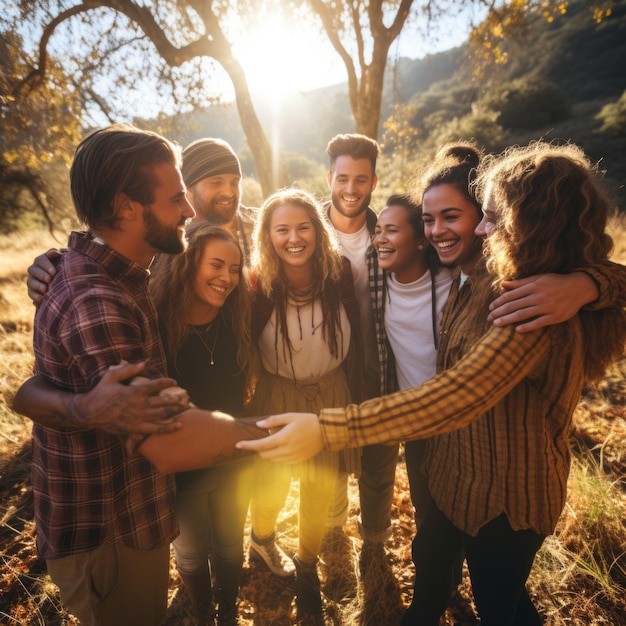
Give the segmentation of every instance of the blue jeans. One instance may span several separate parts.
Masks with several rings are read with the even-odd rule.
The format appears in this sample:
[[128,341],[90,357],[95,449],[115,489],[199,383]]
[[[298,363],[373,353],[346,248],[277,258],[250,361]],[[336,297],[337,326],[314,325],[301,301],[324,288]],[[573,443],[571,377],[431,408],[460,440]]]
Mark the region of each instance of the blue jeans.
[[182,573],[192,574],[207,567],[209,553],[213,554],[212,564],[218,587],[221,587],[221,578],[233,578],[230,574],[234,567],[241,569],[243,562],[243,534],[251,494],[252,474],[252,459],[248,458],[220,466],[178,474],[176,478],[177,482],[176,511],[180,533],[173,543],[178,568]]

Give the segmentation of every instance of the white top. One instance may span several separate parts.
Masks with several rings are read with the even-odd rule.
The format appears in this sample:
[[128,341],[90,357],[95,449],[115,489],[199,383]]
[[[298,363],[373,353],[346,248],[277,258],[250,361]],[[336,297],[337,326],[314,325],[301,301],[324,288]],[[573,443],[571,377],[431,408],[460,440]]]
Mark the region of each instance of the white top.
[[[314,302],[299,306],[288,303],[286,313],[287,331],[293,347],[292,360],[279,332],[276,344],[276,312],[275,308],[258,341],[263,366],[268,372],[292,379],[294,375],[299,380],[323,376],[340,365],[347,354],[349,348],[351,332],[350,324],[343,304],[340,304],[340,319],[343,336],[343,351],[340,344],[338,358],[333,357],[328,346],[322,335],[322,310],[320,302],[317,298]],[[276,367],[276,350],[278,350],[278,371]]]
[[464,273],[463,271],[460,271],[459,278],[459,289],[461,289],[465,283],[469,275]]
[[[401,390],[417,386],[435,375],[437,354],[433,334],[432,311],[431,275],[429,270],[424,275],[414,282],[402,284],[397,282],[393,274],[389,274],[387,280],[387,299],[385,303],[384,321],[386,334],[395,358],[398,383]],[[435,281],[437,335],[442,311],[448,297],[452,281],[451,271],[442,267],[437,273]]]

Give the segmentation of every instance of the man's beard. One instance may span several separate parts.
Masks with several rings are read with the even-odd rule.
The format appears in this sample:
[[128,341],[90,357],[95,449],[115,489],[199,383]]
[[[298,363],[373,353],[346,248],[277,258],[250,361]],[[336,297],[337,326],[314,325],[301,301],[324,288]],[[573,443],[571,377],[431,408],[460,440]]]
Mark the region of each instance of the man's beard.
[[364,196],[361,204],[356,211],[352,210],[347,213],[341,204],[341,199],[335,192],[331,192],[331,201],[332,205],[337,212],[346,217],[351,218],[356,217],[366,211],[370,203],[371,197],[371,193]]
[[231,223],[235,216],[239,203],[239,197],[231,198],[231,204],[228,208],[217,204],[217,202],[224,199],[223,195],[214,198],[209,202],[205,202],[202,197],[194,191],[192,194],[192,204],[196,212],[199,219],[205,220],[213,224],[222,226]]
[[[158,219],[150,207],[144,207],[144,212],[143,214],[145,226],[144,240],[155,249],[168,254],[180,254],[187,248],[187,242],[184,231],[176,227],[164,226]],[[182,226],[187,221],[184,220],[176,226]]]

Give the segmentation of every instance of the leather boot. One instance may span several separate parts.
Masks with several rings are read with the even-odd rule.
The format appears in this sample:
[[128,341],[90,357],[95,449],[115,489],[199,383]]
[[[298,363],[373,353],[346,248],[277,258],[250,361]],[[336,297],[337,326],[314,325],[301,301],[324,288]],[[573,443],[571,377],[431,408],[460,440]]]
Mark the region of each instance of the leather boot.
[[212,601],[212,587],[210,569],[206,567],[191,573],[185,573],[179,570],[179,575],[183,581],[186,592],[193,604],[199,607],[210,606]]
[[238,621],[237,617],[239,593],[243,562],[235,563],[214,558],[212,562],[215,574],[217,587],[216,594],[216,599],[218,604],[217,615],[217,626],[237,626]]
[[317,572],[317,559],[312,562],[303,562],[296,555],[293,559],[296,569],[296,604],[298,612],[298,617],[303,618],[305,613],[320,619],[323,615],[322,601],[320,587],[320,581]]

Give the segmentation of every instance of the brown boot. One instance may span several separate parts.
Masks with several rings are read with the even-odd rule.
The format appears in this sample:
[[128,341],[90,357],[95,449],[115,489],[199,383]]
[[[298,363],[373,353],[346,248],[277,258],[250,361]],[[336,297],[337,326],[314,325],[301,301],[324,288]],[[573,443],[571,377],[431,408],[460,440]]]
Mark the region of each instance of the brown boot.
[[296,555],[293,559],[296,569],[296,603],[299,623],[306,619],[307,624],[310,621],[316,624],[323,624],[323,610],[320,586],[320,581],[317,572],[317,559],[312,562],[303,562]]
[[179,575],[183,582],[187,594],[195,606],[200,607],[209,607],[212,603],[212,587],[210,570],[207,567],[191,573],[185,573],[179,570]]

